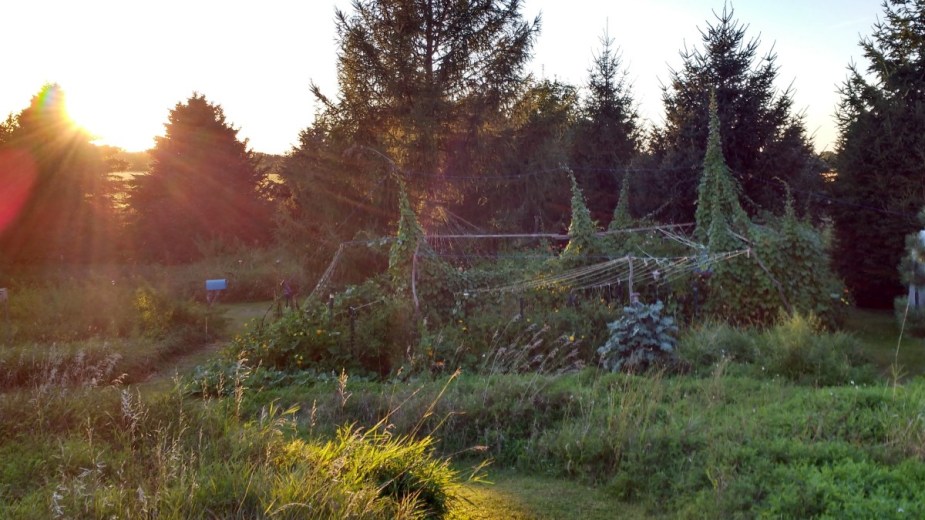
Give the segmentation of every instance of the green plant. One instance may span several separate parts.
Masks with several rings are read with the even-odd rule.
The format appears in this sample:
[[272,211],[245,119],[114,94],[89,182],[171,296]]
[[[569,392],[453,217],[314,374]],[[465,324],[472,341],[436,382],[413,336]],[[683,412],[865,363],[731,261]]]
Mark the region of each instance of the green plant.
[[652,366],[673,360],[675,355],[676,336],[678,329],[672,317],[662,316],[663,304],[659,301],[654,304],[635,303],[624,308],[621,318],[609,324],[610,337],[603,346],[598,349],[602,365],[610,371],[641,372]]

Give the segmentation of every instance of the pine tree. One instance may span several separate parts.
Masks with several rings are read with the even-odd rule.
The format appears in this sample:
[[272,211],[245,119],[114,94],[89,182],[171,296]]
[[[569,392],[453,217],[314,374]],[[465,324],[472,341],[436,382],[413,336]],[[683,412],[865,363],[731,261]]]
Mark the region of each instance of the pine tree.
[[579,174],[579,184],[588,195],[588,203],[592,214],[606,215],[611,212],[617,201],[617,189],[629,165],[639,153],[642,134],[637,111],[627,79],[628,72],[623,70],[618,50],[614,48],[614,41],[606,31],[600,40],[601,46],[599,53],[595,55],[586,86],[580,117],[576,126],[574,142],[571,153],[573,169]]
[[873,34],[859,43],[870,65],[864,72],[852,65],[842,89],[838,117],[840,130],[836,166],[838,175],[834,184],[834,194],[840,203],[832,207],[836,225],[837,247],[836,261],[840,272],[858,304],[862,306],[889,307],[894,296],[904,291],[895,268],[903,254],[904,237],[917,229],[915,215],[925,198],[925,185],[922,181],[923,150],[925,145],[925,1],[897,0],[884,3],[884,19],[873,26]]
[[[576,88],[558,81],[542,80],[531,84],[517,101],[510,112],[509,149],[501,167],[503,172],[519,176],[515,182],[510,179],[480,183],[477,193],[484,193],[487,211],[502,228],[522,232],[532,230],[536,232],[564,227],[567,223],[569,198],[567,172],[560,166],[568,163],[578,105]],[[516,189],[517,197],[497,196]],[[542,172],[537,175],[524,175],[524,173]]]
[[151,154],[151,170],[138,178],[130,196],[130,205],[136,213],[135,239],[141,253],[150,258],[170,262],[191,261],[201,256],[201,243],[215,240],[231,245],[238,240],[247,246],[265,242],[271,234],[268,208],[257,191],[264,176],[258,171],[253,153],[247,149],[247,144],[237,138],[238,131],[227,122],[222,107],[210,102],[202,94],[195,94],[184,103],[178,103],[169,115],[165,136],[157,138]]
[[104,158],[88,133],[75,125],[68,114],[64,91],[56,83],[44,86],[31,100],[30,106],[0,125],[0,244],[0,258],[16,263],[82,263],[111,258],[116,240],[116,231],[111,202],[106,195],[108,169]]
[[[520,0],[430,0],[357,0],[352,3],[352,12],[337,11],[339,97],[336,103],[328,101],[325,117],[330,121],[329,127],[345,147],[357,145],[368,146],[392,161],[402,171],[417,174],[406,180],[412,201],[425,197],[433,199],[438,191],[444,200],[431,200],[429,206],[439,203],[459,203],[463,195],[461,187],[439,179],[444,174],[471,175],[479,172],[494,155],[488,149],[491,133],[497,126],[502,112],[519,94],[540,20],[529,23],[522,18]],[[327,100],[316,87],[318,97]]]
[[665,216],[674,221],[688,221],[693,215],[698,173],[703,163],[704,150],[701,144],[706,141],[709,130],[706,117],[711,91],[715,93],[719,105],[718,116],[722,134],[722,146],[728,166],[742,188],[744,198],[753,202],[756,208],[775,210],[781,207],[781,184],[774,178],[782,178],[795,187],[801,187],[819,177],[814,169],[817,165],[800,116],[792,113],[793,101],[790,90],[779,91],[773,86],[779,72],[773,52],[758,59],[759,40],[746,40],[746,27],[734,19],[734,11],[725,9],[716,16],[716,22],[702,31],[702,49],[686,50],[681,52],[682,64],[678,70],[671,70],[669,83],[663,87],[663,101],[666,113],[666,125],[655,132],[652,145],[659,172],[647,178],[647,183],[672,202]]

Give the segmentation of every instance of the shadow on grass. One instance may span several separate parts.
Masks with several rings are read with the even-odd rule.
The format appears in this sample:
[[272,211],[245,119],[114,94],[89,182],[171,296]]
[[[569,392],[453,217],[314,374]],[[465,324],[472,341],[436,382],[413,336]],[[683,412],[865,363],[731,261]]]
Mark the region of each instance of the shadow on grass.
[[509,470],[491,470],[488,478],[492,483],[466,483],[461,485],[460,495],[463,499],[449,516],[450,520],[546,520],[569,519],[593,520],[616,519],[643,519],[660,518],[647,513],[640,505],[622,502],[598,488],[591,487],[572,481],[542,476],[526,475]]
[[873,363],[885,377],[892,377],[894,360],[898,363],[900,370],[900,380],[925,374],[925,339],[912,337],[908,333],[904,334],[897,353],[900,330],[892,311],[886,310],[852,309],[849,313],[844,329],[850,331],[865,343],[867,352]]

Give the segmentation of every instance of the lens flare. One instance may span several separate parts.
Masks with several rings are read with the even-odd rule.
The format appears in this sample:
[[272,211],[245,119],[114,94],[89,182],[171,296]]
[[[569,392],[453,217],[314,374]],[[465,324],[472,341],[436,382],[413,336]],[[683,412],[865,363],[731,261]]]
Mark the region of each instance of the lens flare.
[[18,214],[23,208],[36,181],[37,171],[35,162],[28,152],[17,150],[0,150],[0,234],[6,231],[7,227],[15,221]]

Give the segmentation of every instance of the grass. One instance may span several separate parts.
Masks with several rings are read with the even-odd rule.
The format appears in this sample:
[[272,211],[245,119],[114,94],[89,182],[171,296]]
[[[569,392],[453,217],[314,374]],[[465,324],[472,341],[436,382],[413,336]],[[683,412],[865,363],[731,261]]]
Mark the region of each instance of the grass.
[[[563,375],[529,373],[430,377],[381,381],[311,373],[286,387],[227,376],[228,398],[191,398],[184,380],[176,386],[164,376],[154,383],[128,388],[110,384],[115,368],[93,383],[50,377],[61,372],[66,362],[42,364],[47,384],[13,385],[0,398],[0,518],[107,517],[337,518],[411,518],[422,511],[434,518],[476,519],[837,517],[896,518],[925,516],[925,379],[914,377],[925,369],[921,340],[904,339],[898,356],[908,375],[897,389],[880,383],[861,385],[842,377],[805,379],[806,359],[826,366],[828,355],[853,348],[852,338],[817,334],[799,319],[765,332],[705,331],[698,342],[716,344],[698,352],[709,368],[690,375],[627,376],[590,369]],[[897,333],[891,314],[857,310],[848,323],[884,375],[893,361]],[[213,354],[211,347],[165,356],[131,350],[127,340],[117,344],[127,355],[149,355],[159,373],[184,373]],[[270,302],[217,305],[213,312],[224,317],[232,334],[265,314]],[[57,345],[67,353],[51,359],[86,360],[82,373],[110,358],[77,353],[95,341]],[[461,467],[491,459],[486,482],[460,482]],[[23,359],[30,348],[0,349],[0,359]],[[731,366],[733,356],[751,365]]]
[[[900,344],[899,341],[899,328],[892,311],[884,310],[852,309],[845,324],[845,329],[851,332],[865,343],[865,351],[884,376],[891,377],[894,361],[898,362],[902,379],[925,374],[925,339],[915,338],[905,333]],[[899,346],[897,357],[897,346],[898,342]]]
[[621,502],[600,488],[586,485],[572,480],[525,474],[509,470],[489,471],[488,478],[492,483],[474,482],[462,484],[459,491],[461,502],[449,517],[452,520],[548,520],[574,518],[586,520],[639,519],[659,518],[638,505]]

